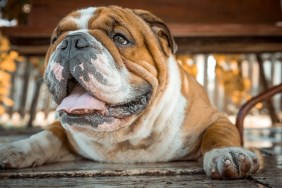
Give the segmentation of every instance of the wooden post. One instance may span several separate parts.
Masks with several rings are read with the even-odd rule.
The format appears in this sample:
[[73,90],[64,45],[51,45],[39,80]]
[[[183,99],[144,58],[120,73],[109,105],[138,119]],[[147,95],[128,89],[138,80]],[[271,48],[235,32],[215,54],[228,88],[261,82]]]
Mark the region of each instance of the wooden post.
[[29,58],[27,58],[25,63],[25,68],[23,76],[23,85],[21,95],[22,93],[21,98],[19,112],[22,118],[24,118],[26,107],[26,102],[28,90],[29,82],[30,75],[32,66],[30,62],[29,63]]
[[265,100],[268,100],[274,95],[282,92],[282,84],[280,84],[276,86],[264,91],[257,95],[258,96],[253,97],[243,105],[242,106],[239,111],[236,118],[236,126],[238,129],[240,134],[241,140],[241,145],[245,144],[244,143],[243,131],[244,125],[244,119],[247,114],[256,104]]
[[[258,53],[256,56],[258,61],[260,74],[260,79],[262,83],[263,90],[266,91],[269,89],[268,84],[266,79],[263,65],[263,61],[260,55]],[[266,105],[269,112],[270,118],[271,116],[272,124],[279,123],[279,120],[276,113],[275,112],[274,105],[273,107],[272,101],[273,100],[270,99],[266,100]]]
[[38,100],[40,91],[41,85],[43,81],[43,79],[41,78],[37,80],[36,81],[35,88],[32,101],[30,109],[30,117],[29,121],[27,125],[27,127],[31,128],[33,125],[33,121],[36,115],[36,112]]
[[[16,91],[15,86],[15,80],[18,68],[18,63],[20,62],[16,62],[16,71],[11,73],[11,87],[9,97],[11,99],[14,101],[15,101],[15,89]],[[8,106],[7,111],[10,117],[12,117],[14,109],[14,105],[9,107]]]

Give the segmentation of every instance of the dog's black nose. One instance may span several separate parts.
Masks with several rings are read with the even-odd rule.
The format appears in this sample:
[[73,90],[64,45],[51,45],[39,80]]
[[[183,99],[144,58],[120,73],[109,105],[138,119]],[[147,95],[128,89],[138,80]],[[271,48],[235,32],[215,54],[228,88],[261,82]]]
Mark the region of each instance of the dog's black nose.
[[62,50],[68,50],[66,49],[73,50],[79,50],[84,49],[90,47],[90,43],[87,41],[86,37],[82,34],[73,34],[75,35],[70,35],[68,36],[64,39],[59,47]]

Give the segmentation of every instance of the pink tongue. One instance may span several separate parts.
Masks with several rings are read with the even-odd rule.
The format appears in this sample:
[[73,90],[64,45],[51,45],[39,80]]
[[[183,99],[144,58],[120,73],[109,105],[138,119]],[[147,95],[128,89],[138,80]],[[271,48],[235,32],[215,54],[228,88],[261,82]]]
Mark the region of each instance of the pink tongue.
[[57,111],[64,110],[69,113],[76,110],[104,110],[105,108],[105,103],[102,101],[92,96],[82,87],[78,85],[74,87],[72,91],[68,96],[64,98],[60,105],[56,108]]

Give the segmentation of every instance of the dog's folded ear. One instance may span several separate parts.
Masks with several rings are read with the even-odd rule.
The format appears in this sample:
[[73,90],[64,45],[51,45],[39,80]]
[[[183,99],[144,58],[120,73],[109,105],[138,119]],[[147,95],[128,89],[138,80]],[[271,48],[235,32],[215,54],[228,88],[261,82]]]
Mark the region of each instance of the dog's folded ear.
[[169,29],[160,18],[159,18],[148,11],[136,9],[132,11],[140,17],[150,26],[153,31],[157,36],[160,40],[161,47],[162,47],[164,51],[168,56],[167,47],[169,47],[170,48],[172,53],[175,54],[177,50],[177,46],[173,38]]

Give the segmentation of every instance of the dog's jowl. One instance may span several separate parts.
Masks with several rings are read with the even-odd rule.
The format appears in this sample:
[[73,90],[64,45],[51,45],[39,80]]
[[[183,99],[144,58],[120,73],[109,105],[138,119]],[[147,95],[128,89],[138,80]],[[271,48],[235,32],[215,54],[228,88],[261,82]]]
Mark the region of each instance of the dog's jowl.
[[58,106],[59,121],[51,125],[45,130],[27,139],[5,145],[0,148],[0,164],[3,169],[36,166],[48,163],[75,160],[79,160],[85,158],[100,162],[128,163],[159,162],[182,160],[196,160],[203,156],[203,167],[208,177],[216,178],[240,178],[256,172],[259,168],[259,161],[255,154],[241,147],[239,134],[236,128],[227,118],[212,107],[205,92],[192,76],[188,75],[175,60],[174,55],[177,47],[168,28],[160,19],[149,12],[141,10],[133,10],[113,6],[109,7],[88,8],[72,12],[59,22],[53,33],[50,46],[46,56],[46,67],[44,77],[45,83]]

